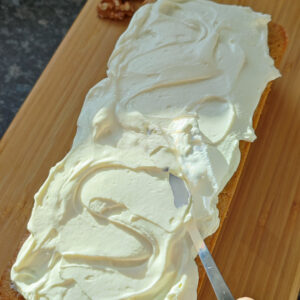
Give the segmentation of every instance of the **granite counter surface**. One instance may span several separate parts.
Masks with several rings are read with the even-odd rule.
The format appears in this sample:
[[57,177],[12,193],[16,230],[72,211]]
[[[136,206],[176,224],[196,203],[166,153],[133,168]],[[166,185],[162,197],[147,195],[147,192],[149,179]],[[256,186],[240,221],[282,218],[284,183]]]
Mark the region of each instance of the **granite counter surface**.
[[71,25],[85,3],[85,0],[0,0],[0,138],[1,138],[38,78]]

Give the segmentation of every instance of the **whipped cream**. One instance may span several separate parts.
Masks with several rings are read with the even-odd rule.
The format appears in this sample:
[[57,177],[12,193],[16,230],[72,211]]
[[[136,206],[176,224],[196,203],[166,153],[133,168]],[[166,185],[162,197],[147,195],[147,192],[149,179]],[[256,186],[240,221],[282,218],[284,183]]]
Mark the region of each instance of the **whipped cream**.
[[[118,41],[108,63],[107,77],[89,91],[78,121],[78,128],[72,148],[65,158],[50,170],[50,175],[35,196],[35,203],[28,226],[29,237],[21,249],[11,271],[11,277],[20,292],[28,299],[197,299],[198,270],[194,260],[196,254],[187,231],[187,225],[191,220],[195,220],[201,233],[205,238],[216,230],[219,223],[217,206],[218,196],[237,168],[240,159],[239,140],[253,141],[255,137],[252,126],[252,116],[267,83],[279,76],[269,55],[267,24],[271,18],[267,15],[253,12],[250,8],[224,5],[202,0],[158,0],[139,9]],[[191,195],[187,204],[176,209],[169,180],[170,174],[183,179]]]

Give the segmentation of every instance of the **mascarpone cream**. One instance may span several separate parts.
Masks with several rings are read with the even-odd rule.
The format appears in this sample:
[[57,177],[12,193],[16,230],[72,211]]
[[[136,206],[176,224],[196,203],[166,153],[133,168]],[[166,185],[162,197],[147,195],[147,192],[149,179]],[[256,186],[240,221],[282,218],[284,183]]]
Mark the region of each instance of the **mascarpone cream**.
[[[267,25],[270,16],[253,12],[250,8],[224,5],[202,0],[158,0],[139,9],[118,41],[108,63],[107,77],[89,91],[78,121],[78,128],[72,148],[65,158],[50,170],[50,175],[35,196],[35,203],[28,226],[29,236],[20,251],[10,276],[25,299],[196,299],[198,276],[194,250],[186,229],[189,221],[194,219],[205,238],[217,229],[219,223],[217,207],[218,196],[237,168],[240,159],[239,140],[253,141],[255,137],[252,126],[252,116],[267,83],[279,76],[269,55]],[[169,179],[170,174],[182,178],[189,190],[190,196],[187,205],[175,208]]]

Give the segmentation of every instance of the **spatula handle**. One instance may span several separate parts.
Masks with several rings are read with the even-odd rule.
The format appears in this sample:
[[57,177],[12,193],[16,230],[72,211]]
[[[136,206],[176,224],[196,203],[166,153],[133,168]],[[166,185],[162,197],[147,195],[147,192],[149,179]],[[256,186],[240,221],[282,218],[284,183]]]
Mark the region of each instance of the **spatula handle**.
[[194,222],[190,222],[187,227],[191,238],[195,247],[198,252],[198,254],[207,274],[218,300],[235,300],[231,293],[221,274],[214,261],[195,223]]
[[218,300],[234,300],[234,298],[231,293],[221,274],[214,261],[206,245],[203,240],[203,242],[198,253],[198,254],[205,269],[212,286],[216,295]]

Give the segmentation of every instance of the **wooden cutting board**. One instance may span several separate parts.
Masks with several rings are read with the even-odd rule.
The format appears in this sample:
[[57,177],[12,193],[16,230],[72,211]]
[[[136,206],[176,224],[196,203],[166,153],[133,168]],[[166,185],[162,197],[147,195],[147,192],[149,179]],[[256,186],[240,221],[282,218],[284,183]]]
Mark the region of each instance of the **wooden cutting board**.
[[[283,77],[274,83],[257,130],[258,140],[252,145],[248,159],[227,219],[224,224],[214,252],[217,263],[234,294],[251,296],[257,299],[296,299],[300,285],[300,216],[299,211],[300,189],[300,44],[300,1],[290,0],[231,1],[217,1],[223,3],[247,5],[258,11],[272,14],[274,21],[284,26],[289,37],[289,44],[281,69]],[[33,203],[33,195],[46,178],[50,167],[63,158],[70,147],[75,133],[76,123],[85,95],[94,84],[105,77],[106,63],[117,39],[127,26],[127,22],[115,22],[99,20],[96,14],[97,0],[89,0],[61,44],[4,136],[0,144],[0,275],[14,255],[17,247],[26,231],[26,226]],[[215,299],[210,286],[207,280],[202,288],[201,299]]]

